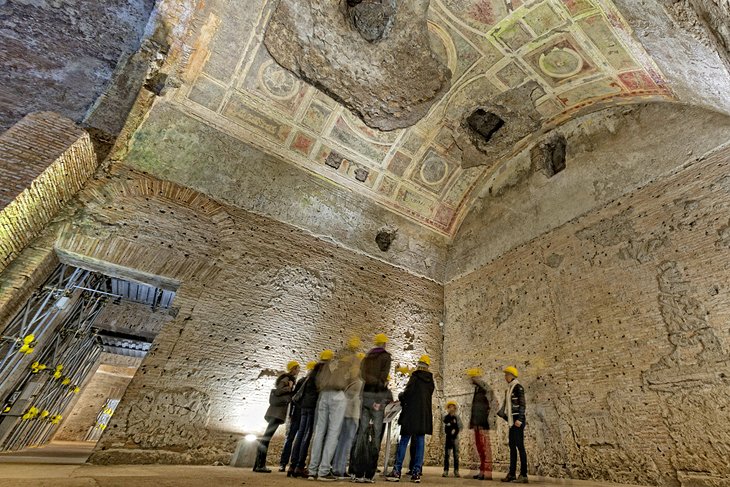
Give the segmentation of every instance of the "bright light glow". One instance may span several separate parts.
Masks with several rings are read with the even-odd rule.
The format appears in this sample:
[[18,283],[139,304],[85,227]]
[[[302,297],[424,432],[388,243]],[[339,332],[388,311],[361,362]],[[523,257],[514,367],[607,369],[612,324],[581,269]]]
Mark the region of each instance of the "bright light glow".
[[253,442],[257,440],[257,436],[253,434],[248,434],[245,436],[245,440],[248,442]]

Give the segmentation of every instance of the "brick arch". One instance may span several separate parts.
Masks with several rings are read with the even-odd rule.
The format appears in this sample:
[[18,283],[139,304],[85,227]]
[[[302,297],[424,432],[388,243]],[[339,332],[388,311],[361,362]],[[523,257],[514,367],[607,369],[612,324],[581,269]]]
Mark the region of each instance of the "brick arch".
[[[229,244],[230,239],[235,233],[235,221],[224,206],[199,192],[168,181],[157,180],[141,174],[131,172],[124,175],[124,179],[108,180],[97,180],[84,190],[80,196],[84,209],[70,222],[65,225],[56,239],[55,248],[59,254],[73,255],[181,282],[213,279],[220,272],[219,258]],[[108,209],[113,214],[123,215],[123,206],[133,206],[133,202],[141,198],[148,201],[156,200],[165,204],[169,203],[193,212],[212,228],[219,244],[210,254],[186,248],[186,243],[170,238],[170,231],[149,235],[137,242],[132,229],[107,221]]]
[[130,172],[126,179],[109,184],[97,185],[84,192],[81,199],[86,204],[94,202],[101,204],[108,201],[134,197],[157,197],[180,205],[196,212],[210,219],[219,229],[221,233],[221,237],[229,235],[234,226],[234,220],[222,204],[195,190],[170,181],[160,180],[136,173]]

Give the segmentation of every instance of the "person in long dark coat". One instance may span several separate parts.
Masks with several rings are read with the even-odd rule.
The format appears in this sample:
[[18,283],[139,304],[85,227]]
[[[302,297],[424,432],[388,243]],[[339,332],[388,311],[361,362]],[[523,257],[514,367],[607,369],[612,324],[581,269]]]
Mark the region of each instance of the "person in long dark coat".
[[314,427],[315,411],[319,394],[316,384],[316,380],[317,376],[326,362],[332,358],[327,351],[323,351],[320,357],[320,361],[313,365],[303,386],[303,395],[300,402],[301,412],[299,430],[296,434],[292,450],[290,468],[287,473],[287,477],[306,477],[307,473],[305,468],[307,456],[309,449]]
[[268,447],[271,439],[280,425],[285,423],[287,416],[296,379],[300,369],[299,364],[295,361],[291,361],[287,366],[287,372],[280,375],[276,380],[274,389],[271,391],[269,400],[270,404],[265,416],[268,425],[264,434],[259,440],[256,458],[253,471],[259,473],[269,473],[272,471],[266,467],[266,463]]
[[435,388],[433,376],[429,370],[431,359],[425,354],[419,360],[416,370],[412,373],[406,388],[399,396],[402,408],[399,421],[401,428],[401,436],[396,455],[393,471],[385,479],[396,482],[400,480],[401,470],[410,440],[416,443],[416,457],[412,473],[411,482],[420,483],[425,451],[425,435],[431,435],[433,431],[432,396]]
[[492,480],[492,460],[491,443],[489,434],[490,426],[489,421],[490,407],[489,398],[491,391],[483,379],[483,373],[479,368],[474,368],[466,372],[474,386],[474,392],[469,426],[474,432],[476,446],[480,461],[480,472],[472,478],[479,480]]

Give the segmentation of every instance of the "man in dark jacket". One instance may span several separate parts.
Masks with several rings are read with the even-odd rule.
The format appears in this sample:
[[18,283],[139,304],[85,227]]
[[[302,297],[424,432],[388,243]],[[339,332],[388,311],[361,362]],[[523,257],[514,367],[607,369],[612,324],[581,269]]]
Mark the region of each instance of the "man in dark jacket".
[[287,474],[288,477],[305,477],[307,472],[305,468],[306,464],[306,460],[309,449],[314,427],[315,411],[319,394],[316,383],[316,377],[321,370],[325,363],[331,359],[333,355],[331,351],[325,350],[320,356],[320,361],[311,365],[311,370],[307,377],[303,387],[303,393],[300,401],[301,413],[300,424],[295,439],[292,450],[291,466]]
[[[517,381],[518,371],[516,367],[510,366],[504,369],[505,379],[509,385],[505,395],[505,401],[498,415],[509,423],[510,468],[507,476],[501,482],[505,482],[528,483],[527,472],[527,457],[524,445],[524,430],[526,422],[526,407],[525,392],[523,386]],[[519,451],[520,461],[520,476],[516,477],[516,471],[517,455]]]
[[[387,386],[391,363],[391,354],[385,350],[388,339],[384,334],[377,334],[374,340],[375,347],[367,353],[361,364],[360,372],[363,383],[362,407],[355,447],[356,451],[363,452],[364,458],[359,458],[353,470],[356,478],[362,481],[371,479],[375,472],[380,450],[385,407],[390,401],[392,397]],[[370,427],[371,420],[373,424],[371,432]]]
[[480,460],[480,472],[473,478],[479,480],[492,480],[492,460],[491,443],[489,435],[490,426],[489,421],[490,406],[489,401],[490,390],[483,379],[483,373],[479,368],[468,369],[467,373],[474,387],[474,393],[472,403],[471,415],[469,427],[474,430],[475,441],[477,450]]
[[411,440],[416,443],[416,456],[411,481],[415,483],[420,483],[425,451],[425,435],[431,435],[433,431],[432,398],[435,387],[433,376],[429,369],[431,362],[430,357],[423,355],[419,360],[416,370],[412,373],[406,388],[399,396],[402,408],[399,420],[401,427],[401,436],[396,455],[393,471],[385,479],[389,481],[398,482],[401,476],[401,470],[408,446]]
[[[291,458],[293,444],[300,426],[301,416],[301,400],[298,405],[292,400],[290,407],[288,419],[289,419],[289,426],[286,435],[285,441],[280,460],[280,466],[279,471],[282,472],[286,471],[287,466]],[[307,377],[302,377],[297,381],[292,393],[292,398],[295,398],[306,382]],[[307,370],[311,371],[316,362],[310,362],[307,366]]]
[[287,414],[296,379],[300,369],[299,365],[296,361],[292,361],[287,364],[287,372],[280,375],[275,382],[275,388],[271,391],[269,401],[270,404],[265,416],[268,425],[263,436],[259,440],[256,459],[254,464],[253,471],[259,473],[269,473],[272,471],[266,467],[266,459],[269,444],[278,427],[286,421]]

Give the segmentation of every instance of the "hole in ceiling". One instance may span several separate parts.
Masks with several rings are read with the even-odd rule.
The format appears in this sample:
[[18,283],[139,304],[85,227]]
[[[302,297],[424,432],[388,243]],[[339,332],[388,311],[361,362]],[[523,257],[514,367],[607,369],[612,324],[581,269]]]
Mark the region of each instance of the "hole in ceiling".
[[476,110],[468,117],[466,121],[469,127],[482,137],[487,143],[494,135],[504,125],[504,121],[497,115],[480,108]]
[[549,179],[566,168],[567,139],[561,134],[557,134],[541,142],[534,147],[531,151],[531,155],[533,166],[540,169]]

